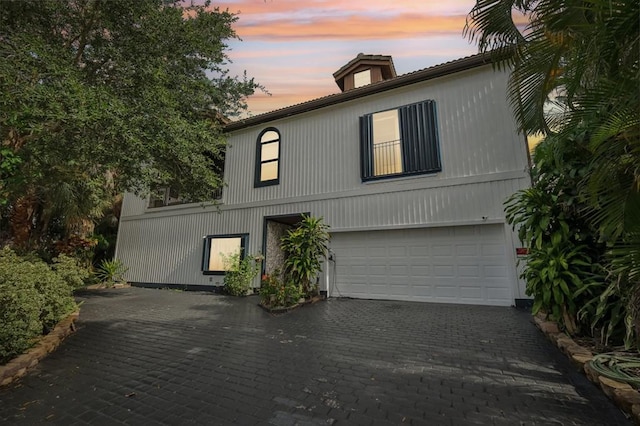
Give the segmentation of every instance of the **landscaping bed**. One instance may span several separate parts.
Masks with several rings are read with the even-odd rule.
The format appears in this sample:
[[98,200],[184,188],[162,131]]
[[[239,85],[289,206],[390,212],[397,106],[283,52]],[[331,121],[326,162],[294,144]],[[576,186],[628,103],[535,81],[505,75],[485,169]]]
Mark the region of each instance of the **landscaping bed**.
[[[640,391],[630,384],[620,379],[616,380],[603,373],[599,367],[598,359],[605,358],[603,353],[598,353],[597,349],[612,349],[603,346],[590,339],[583,338],[573,339],[561,331],[556,323],[545,319],[545,315],[539,314],[533,317],[536,325],[560,350],[568,356],[574,365],[584,372],[588,379],[601,388],[606,395],[638,425],[640,425]],[[612,353],[624,359],[630,358],[637,360],[640,364],[640,356],[636,353],[619,351]],[[617,375],[626,374],[640,378],[640,368],[633,367],[625,370]]]
[[298,308],[309,304],[313,304],[326,299],[325,296],[317,295],[303,300],[295,304],[290,306],[271,306],[267,305],[262,302],[258,304],[261,308],[270,313],[275,314],[281,314],[289,312]]
[[54,351],[66,337],[75,332],[75,322],[79,316],[79,309],[62,320],[46,335],[40,337],[35,345],[22,354],[14,358],[4,365],[0,366],[0,386],[8,385],[24,375],[50,353]]

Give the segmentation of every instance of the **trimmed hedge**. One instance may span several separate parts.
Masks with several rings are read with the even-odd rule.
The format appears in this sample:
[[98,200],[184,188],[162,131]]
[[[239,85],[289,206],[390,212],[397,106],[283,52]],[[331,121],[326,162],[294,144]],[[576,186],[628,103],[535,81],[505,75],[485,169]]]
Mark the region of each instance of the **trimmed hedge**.
[[76,265],[74,271],[73,260],[63,258],[51,267],[41,260],[21,257],[7,247],[0,251],[0,364],[3,364],[32,346],[36,338],[49,331],[60,320],[78,308],[71,292],[86,273]]

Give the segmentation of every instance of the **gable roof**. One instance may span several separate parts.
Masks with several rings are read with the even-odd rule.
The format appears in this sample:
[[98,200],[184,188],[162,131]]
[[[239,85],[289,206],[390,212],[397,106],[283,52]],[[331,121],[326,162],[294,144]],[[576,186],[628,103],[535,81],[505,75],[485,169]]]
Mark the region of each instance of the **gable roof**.
[[391,79],[382,81],[344,92],[326,96],[243,119],[232,122],[225,126],[224,130],[228,132],[237,130],[283,118],[289,117],[329,106],[383,92],[405,86],[471,69],[492,63],[490,55],[480,54],[470,56],[401,75]]

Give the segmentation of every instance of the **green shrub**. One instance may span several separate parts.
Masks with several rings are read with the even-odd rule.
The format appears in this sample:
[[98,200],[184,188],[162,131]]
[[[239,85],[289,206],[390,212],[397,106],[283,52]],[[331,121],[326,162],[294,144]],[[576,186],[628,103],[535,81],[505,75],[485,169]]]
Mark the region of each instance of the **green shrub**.
[[73,297],[73,289],[63,278],[63,277],[51,269],[48,265],[43,262],[34,264],[34,269],[40,277],[36,282],[35,286],[37,291],[43,296],[44,302],[40,316],[44,329],[45,333],[49,332],[60,320],[77,309],[77,305]]
[[74,258],[73,258],[63,254],[54,259],[52,267],[63,280],[73,289],[77,289],[83,287],[90,276],[89,270],[79,265],[78,261]]
[[23,352],[31,346],[34,338],[42,334],[43,326],[40,316],[45,300],[36,288],[36,283],[39,277],[37,272],[31,263],[23,260],[8,249],[3,249],[0,253],[0,364],[4,364],[14,356]]
[[224,280],[224,291],[228,294],[235,296],[247,295],[251,285],[251,281],[258,273],[260,269],[259,264],[262,260],[261,256],[248,256],[241,258],[241,253],[235,253],[224,257],[224,262],[226,269]]
[[37,337],[48,331],[59,321],[70,313],[76,310],[77,306],[72,296],[72,290],[82,272],[72,273],[71,263],[64,259],[58,263],[59,269],[54,269],[42,261],[31,257],[20,257],[7,247],[0,251],[0,362],[5,362],[29,348]]

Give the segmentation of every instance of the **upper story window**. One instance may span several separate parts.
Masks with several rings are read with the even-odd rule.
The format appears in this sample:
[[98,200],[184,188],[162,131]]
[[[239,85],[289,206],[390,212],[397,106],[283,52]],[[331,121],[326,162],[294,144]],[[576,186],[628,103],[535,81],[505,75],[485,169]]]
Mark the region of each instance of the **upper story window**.
[[361,157],[361,176],[363,181],[409,175],[433,173],[441,170],[435,103],[434,101],[425,101],[394,109],[370,114],[360,117]]
[[354,82],[354,88],[356,88],[371,84],[371,71],[372,70],[369,69],[362,71],[353,74]]
[[279,184],[279,173],[280,169],[279,165],[280,153],[280,134],[278,130],[274,128],[269,128],[262,131],[259,136],[257,142],[255,181],[254,187],[273,185]]
[[[152,208],[168,206],[191,203],[192,201],[181,196],[175,188],[167,187],[162,187],[152,192],[149,198],[148,208]],[[219,200],[222,196],[222,187],[220,187],[211,194],[211,200]]]
[[149,200],[148,208],[160,207],[174,205],[188,203],[189,201],[184,199],[180,196],[176,190],[170,187],[164,187],[156,190],[151,193]]

